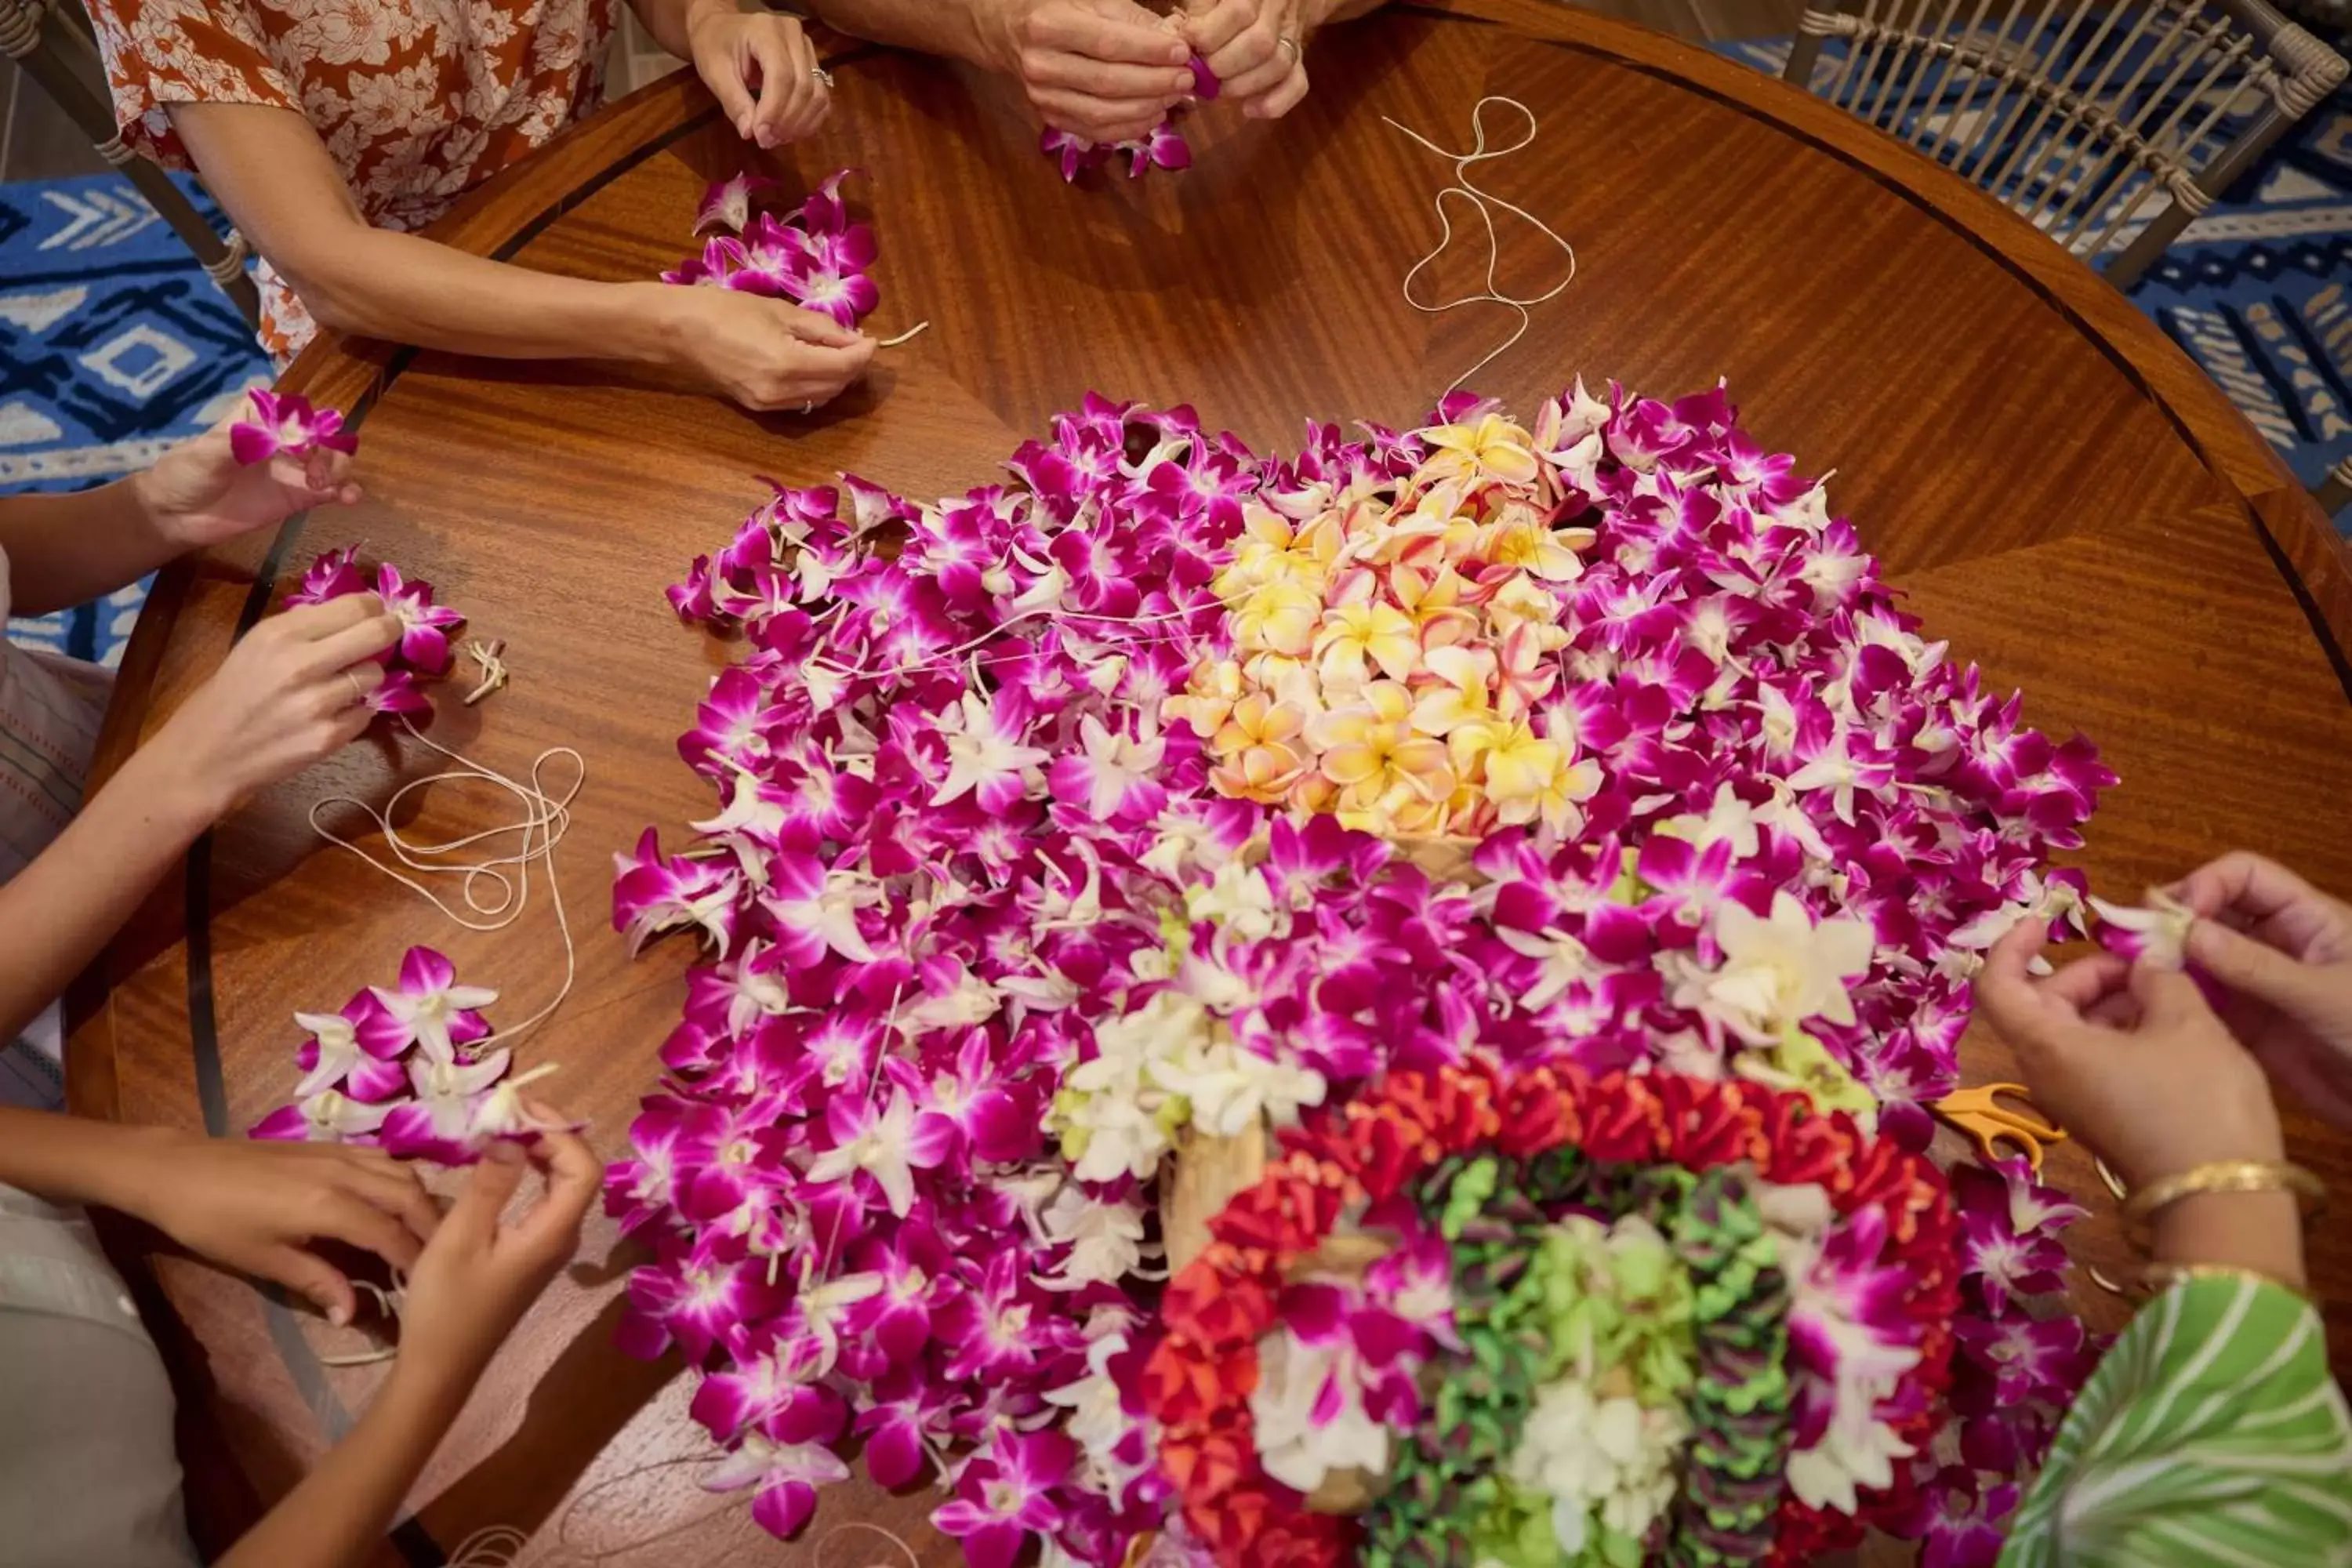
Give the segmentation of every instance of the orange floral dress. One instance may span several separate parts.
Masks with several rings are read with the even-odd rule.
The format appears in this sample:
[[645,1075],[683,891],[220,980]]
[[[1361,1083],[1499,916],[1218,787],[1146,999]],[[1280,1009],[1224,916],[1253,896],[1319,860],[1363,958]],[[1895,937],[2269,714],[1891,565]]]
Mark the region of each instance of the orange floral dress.
[[[209,102],[269,105],[299,112],[314,127],[370,223],[397,231],[420,229],[446,212],[461,195],[541,145],[602,99],[604,58],[620,0],[89,0],[106,60],[115,113],[126,144],[170,167],[191,167],[164,110],[172,104]],[[257,276],[263,301],[262,342],[283,367],[317,330],[307,310],[264,258]]]

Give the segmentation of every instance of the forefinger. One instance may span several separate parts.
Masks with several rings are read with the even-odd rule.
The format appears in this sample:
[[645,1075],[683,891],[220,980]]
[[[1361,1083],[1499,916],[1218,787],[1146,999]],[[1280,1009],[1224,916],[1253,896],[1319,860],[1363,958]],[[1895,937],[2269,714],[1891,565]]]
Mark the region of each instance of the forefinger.
[[2042,997],[2058,1001],[2082,1014],[2127,984],[2131,963],[2118,954],[2102,952],[2076,960],[2046,979],[2035,983]]
[[1125,5],[1120,15],[1108,15],[1068,7],[1055,7],[1041,14],[1034,35],[1035,43],[1104,61],[1183,66],[1191,54],[1185,40],[1160,26],[1155,17],[1137,5]]
[[2174,892],[2200,916],[2211,919],[2226,911],[2239,914],[2250,921],[2261,921],[2303,900],[2316,897],[2316,890],[2297,875],[2265,857],[2243,850],[2229,853],[2189,874],[2175,886]]
[[1216,54],[1255,20],[1260,9],[1259,0],[1219,0],[1208,11],[1185,17],[1184,31],[1192,42],[1193,52],[1204,58]]

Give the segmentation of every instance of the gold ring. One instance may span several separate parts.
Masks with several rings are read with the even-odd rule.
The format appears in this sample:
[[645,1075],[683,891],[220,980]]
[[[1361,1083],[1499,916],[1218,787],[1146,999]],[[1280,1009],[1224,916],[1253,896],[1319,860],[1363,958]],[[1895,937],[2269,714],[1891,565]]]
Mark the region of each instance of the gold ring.
[[821,66],[812,68],[812,75],[820,86],[829,90],[835,86],[835,80],[830,71]]
[[1300,45],[1295,37],[1285,36],[1277,39],[1277,47],[1287,52],[1294,64],[1298,62],[1301,55]]
[[368,699],[368,690],[358,680],[352,670],[347,668],[341,672],[352,689],[359,702],[364,704]]

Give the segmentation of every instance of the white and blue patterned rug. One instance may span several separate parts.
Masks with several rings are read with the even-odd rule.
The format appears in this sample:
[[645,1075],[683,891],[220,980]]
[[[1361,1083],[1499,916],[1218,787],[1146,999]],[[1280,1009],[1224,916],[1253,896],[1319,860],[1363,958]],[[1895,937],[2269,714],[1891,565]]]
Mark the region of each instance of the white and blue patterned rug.
[[[2200,218],[2127,294],[2214,379],[2306,485],[2316,484],[2333,464],[2352,453],[2352,83],[2316,107]],[[1728,56],[1777,76],[1787,59],[1790,39],[1717,45]],[[1965,113],[1965,103],[1936,103],[1930,93],[1931,113]],[[2352,507],[2337,524],[2352,534]],[[1832,68],[1826,49],[1817,81]]]
[[[125,179],[108,176],[0,184],[0,494],[87,488],[140,469],[165,447],[225,416],[247,384],[268,384],[268,365],[242,319],[174,235]],[[145,593],[142,585],[62,614],[10,623],[10,638],[107,664],[117,660]]]

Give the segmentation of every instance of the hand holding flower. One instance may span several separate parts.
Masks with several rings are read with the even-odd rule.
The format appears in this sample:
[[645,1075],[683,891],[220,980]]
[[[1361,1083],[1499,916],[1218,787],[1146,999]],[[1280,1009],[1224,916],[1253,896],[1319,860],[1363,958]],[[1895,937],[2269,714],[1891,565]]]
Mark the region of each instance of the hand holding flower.
[[264,621],[233,648],[217,671],[170,719],[145,752],[160,761],[173,790],[193,793],[190,806],[207,820],[218,818],[255,792],[302,770],[357,738],[375,715],[368,697],[384,679],[377,657],[399,640],[404,626],[373,594],[360,594],[290,610]]
[[1185,37],[1222,88],[1222,95],[1239,102],[1247,117],[1259,119],[1279,118],[1304,99],[1309,84],[1303,62],[1304,33],[1307,23],[1302,0],[1191,0],[1183,25]]
[[1003,0],[995,64],[1022,81],[1031,103],[1048,125],[1097,143],[1143,139],[1195,86],[1187,64],[1192,49],[1178,31],[1131,0]]
[[2047,937],[2046,921],[2025,919],[1990,950],[1976,984],[1977,1003],[2015,1052],[2036,1102],[2111,1163],[2134,1185],[2213,1161],[2281,1159],[2283,1141],[2277,1112],[2259,1066],[2217,1017],[2186,974],[2104,952],[2082,959],[2041,980],[2026,970]]
[[202,548],[278,524],[295,513],[320,505],[356,503],[362,492],[352,477],[353,458],[348,453],[320,446],[300,456],[281,454],[252,465],[241,464],[233,454],[230,429],[238,417],[234,416],[203,435],[175,447],[131,481],[134,495],[157,534],[177,552]]
[[761,11],[740,11],[733,0],[699,0],[688,12],[685,26],[693,64],[740,137],[766,149],[781,146],[813,134],[829,116],[833,92],[812,44],[799,20]]
[[2341,1130],[2352,1131],[2352,907],[2322,892],[2274,861],[2238,851],[2219,858],[2184,879],[2172,890],[2198,917],[2187,942],[2188,957],[2233,994],[2224,1014],[2232,1029],[2294,1101]]
[[[576,1249],[583,1218],[600,1191],[604,1169],[583,1140],[570,1131],[547,1131],[525,1151],[512,1144],[499,1144],[467,1174],[465,1185],[411,1271],[402,1313],[400,1363],[462,1396],[520,1318]],[[530,1168],[543,1173],[547,1189],[538,1204],[509,1225],[500,1218]],[[528,1108],[537,1123],[555,1129],[566,1124],[561,1114],[535,1103]]]
[[794,410],[828,402],[864,375],[877,347],[876,341],[818,312],[780,300],[712,286],[667,289],[664,306],[672,312],[670,338],[681,364],[703,376],[744,406],[755,410]]
[[350,1322],[354,1308],[353,1287],[342,1271],[310,1249],[317,1240],[332,1240],[374,1254],[394,1268],[412,1268],[438,1225],[438,1211],[412,1171],[378,1151],[324,1143],[277,1143],[214,1139],[174,1131],[132,1130],[113,1159],[120,1194],[112,1205],[158,1227],[184,1246],[214,1261],[283,1286],[311,1300],[337,1324]]

